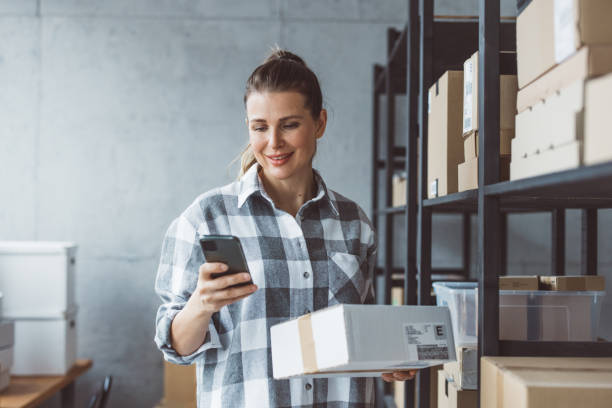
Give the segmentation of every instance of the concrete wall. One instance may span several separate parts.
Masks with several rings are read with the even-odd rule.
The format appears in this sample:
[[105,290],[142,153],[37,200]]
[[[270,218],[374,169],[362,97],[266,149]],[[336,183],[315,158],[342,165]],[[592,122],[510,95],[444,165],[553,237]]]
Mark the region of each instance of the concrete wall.
[[[199,193],[233,180],[238,167],[227,167],[247,141],[242,100],[245,80],[275,42],[300,54],[319,76],[330,115],[328,129],[319,147],[314,166],[321,170],[330,186],[370,209],[371,93],[372,64],[385,62],[387,27],[403,27],[406,11],[406,0],[371,1],[367,0],[308,1],[290,0],[136,0],[132,1],[58,0],[0,0],[0,164],[0,239],[73,240],[79,244],[77,281],[79,357],[94,359],[94,368],[78,382],[77,404],[85,406],[91,393],[106,374],[115,376],[110,407],[151,407],[162,397],[162,359],[153,342],[155,312],[159,302],[153,288],[161,241],[167,226]],[[546,239],[536,235],[547,224],[543,216],[533,220],[511,222],[511,253],[521,257],[517,271],[534,272],[546,261]],[[458,254],[458,224],[455,217],[435,220],[434,264],[453,264]],[[437,1],[436,14],[475,14],[477,0],[463,1]],[[611,264],[607,249],[612,239],[603,226],[612,223],[608,216],[601,228],[603,267]],[[514,14],[513,0],[506,0],[502,8],[504,15]],[[59,406],[56,398],[45,406]],[[338,151],[348,160],[336,160]]]

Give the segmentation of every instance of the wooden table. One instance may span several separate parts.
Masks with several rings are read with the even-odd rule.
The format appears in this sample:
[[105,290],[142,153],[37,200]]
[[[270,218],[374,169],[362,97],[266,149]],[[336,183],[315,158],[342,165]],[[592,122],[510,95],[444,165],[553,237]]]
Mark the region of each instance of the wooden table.
[[61,390],[61,406],[68,408],[74,407],[75,401],[75,380],[91,368],[93,364],[92,360],[78,360],[67,374],[63,376],[12,376],[9,387],[0,393],[0,408],[35,408]]

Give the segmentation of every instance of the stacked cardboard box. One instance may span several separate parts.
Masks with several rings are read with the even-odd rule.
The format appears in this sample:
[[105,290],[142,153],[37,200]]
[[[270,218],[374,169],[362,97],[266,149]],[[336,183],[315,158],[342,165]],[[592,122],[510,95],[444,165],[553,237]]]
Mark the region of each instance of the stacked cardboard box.
[[[516,127],[517,136],[512,142],[511,180],[575,168],[586,162],[586,150],[596,153],[589,155],[589,164],[612,159],[612,154],[600,153],[610,143],[598,132],[591,138],[585,137],[586,115],[590,109],[602,109],[601,103],[607,104],[606,84],[595,83],[592,87],[593,100],[588,103],[585,90],[590,79],[612,71],[612,27],[608,22],[612,16],[612,2],[605,0],[535,0],[520,14],[517,20],[518,83]],[[594,130],[598,126],[596,121],[591,125]],[[592,145],[587,147],[587,138]]]
[[501,408],[572,408],[581,407],[600,408],[609,407],[612,400],[612,358],[542,357],[482,357],[481,362],[481,406]]
[[585,164],[597,164],[603,162],[612,160],[612,139],[610,136],[610,112],[609,101],[612,94],[612,73],[601,78],[592,80],[587,82],[585,94],[585,104],[588,108],[585,112],[584,155],[584,160]]
[[196,399],[196,368],[195,364],[189,365],[177,365],[164,361],[164,396],[156,408],[196,408],[197,404]]
[[[0,241],[0,286],[3,291],[3,316],[14,321],[14,357],[11,375],[62,375],[68,372],[76,361],[77,353],[76,317],[78,308],[75,301],[76,245],[70,242]],[[45,339],[44,347],[41,347],[40,339]]]
[[[479,132],[478,107],[478,51],[464,63],[463,103],[463,127],[462,131],[463,139],[464,161],[458,165],[458,191],[478,188],[478,136]],[[516,54],[505,52],[500,54],[500,71],[505,73],[500,78],[500,180],[509,180],[509,170],[511,144],[515,131],[514,121],[517,84],[517,79],[516,75],[506,73],[513,72],[516,65]]]
[[458,388],[456,383],[448,378],[444,370],[440,370],[438,373],[438,408],[476,408],[478,405],[478,391],[474,390],[463,390]]
[[430,87],[428,95],[428,124],[427,155],[428,159],[427,176],[429,189],[427,197],[432,198],[458,192],[457,177],[457,167],[462,158],[461,132],[463,97],[463,71],[447,71]]

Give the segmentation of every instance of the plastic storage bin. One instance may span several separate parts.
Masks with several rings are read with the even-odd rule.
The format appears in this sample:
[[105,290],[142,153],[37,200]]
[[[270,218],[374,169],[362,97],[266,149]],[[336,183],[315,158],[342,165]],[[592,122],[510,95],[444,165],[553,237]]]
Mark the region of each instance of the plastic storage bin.
[[[499,290],[500,313],[499,325],[500,340],[567,341],[597,341],[601,305],[606,292],[599,291],[519,291]],[[468,346],[477,344],[478,322],[477,282],[435,282],[433,285],[437,300],[437,306],[449,306],[456,346]]]
[[564,341],[597,341],[598,329],[602,302],[606,292],[594,291],[506,291],[502,290],[499,294],[500,310],[500,339],[507,340]]
[[477,316],[476,289],[478,284],[475,282],[434,282],[433,286],[436,297],[437,306],[447,306],[450,311],[452,326],[456,346],[473,346],[477,344]]
[[0,241],[0,287],[3,293],[3,316],[16,319],[23,318],[38,318],[54,315],[62,311],[69,310],[75,303],[75,258],[77,246],[73,243],[67,242],[33,241]]

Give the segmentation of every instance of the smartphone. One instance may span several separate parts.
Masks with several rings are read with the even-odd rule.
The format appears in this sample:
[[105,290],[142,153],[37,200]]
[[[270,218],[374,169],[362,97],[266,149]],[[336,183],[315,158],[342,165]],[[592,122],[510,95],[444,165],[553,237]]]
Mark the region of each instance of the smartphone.
[[[237,273],[244,272],[250,273],[248,267],[240,241],[237,237],[230,235],[202,235],[199,240],[206,262],[221,262],[227,264],[229,268],[227,271],[210,275],[214,278]],[[251,278],[249,281],[230,286],[231,287],[237,287],[249,285],[253,283]]]

